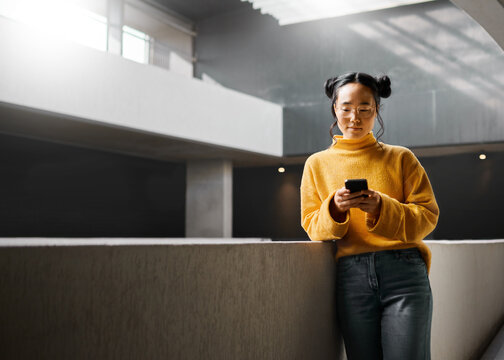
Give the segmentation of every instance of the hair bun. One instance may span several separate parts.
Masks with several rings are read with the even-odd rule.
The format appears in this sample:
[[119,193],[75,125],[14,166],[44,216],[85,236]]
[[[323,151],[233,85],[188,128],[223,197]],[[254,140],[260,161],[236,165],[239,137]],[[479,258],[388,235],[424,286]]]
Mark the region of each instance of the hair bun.
[[324,85],[325,91],[326,96],[331,99],[332,99],[334,90],[334,87],[336,83],[337,78],[333,77],[334,78],[329,78],[329,79],[325,81]]
[[389,77],[385,75],[380,77],[376,78],[378,90],[378,95],[382,98],[388,98],[391,94],[391,82]]

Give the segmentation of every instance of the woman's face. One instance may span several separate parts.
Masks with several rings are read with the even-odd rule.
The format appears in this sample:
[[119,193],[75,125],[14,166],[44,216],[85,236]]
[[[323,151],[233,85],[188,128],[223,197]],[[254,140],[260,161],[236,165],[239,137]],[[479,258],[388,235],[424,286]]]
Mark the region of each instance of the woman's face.
[[365,136],[372,131],[376,115],[376,106],[372,90],[366,86],[359,83],[350,83],[339,88],[338,97],[334,107],[337,118],[337,124],[345,139],[359,139]]

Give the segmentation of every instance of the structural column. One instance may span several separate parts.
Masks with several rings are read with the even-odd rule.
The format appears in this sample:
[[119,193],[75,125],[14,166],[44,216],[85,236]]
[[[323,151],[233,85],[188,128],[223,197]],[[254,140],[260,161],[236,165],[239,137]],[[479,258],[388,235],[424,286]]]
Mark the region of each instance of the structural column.
[[122,29],[124,21],[124,0],[108,0],[107,7],[107,51],[114,54],[122,55]]
[[186,196],[186,237],[232,237],[232,161],[228,160],[200,160],[196,161],[188,161],[187,165]]

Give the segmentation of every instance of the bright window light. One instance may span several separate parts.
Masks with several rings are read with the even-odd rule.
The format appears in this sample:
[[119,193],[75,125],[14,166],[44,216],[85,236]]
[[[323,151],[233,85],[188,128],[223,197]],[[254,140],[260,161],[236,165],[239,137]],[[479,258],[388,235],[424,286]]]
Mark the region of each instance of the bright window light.
[[107,30],[107,19],[104,17],[61,0],[0,0],[0,15],[20,22],[37,29],[53,39],[58,39],[63,38],[77,43],[104,51],[106,50]]
[[415,3],[427,2],[433,0],[336,0],[291,0],[287,1],[283,0],[241,0],[242,2],[247,1],[253,4],[253,9],[260,9],[262,14],[269,14],[278,20],[280,25],[284,25],[314,20],[334,17],[388,8]]
[[149,63],[149,37],[144,33],[127,26],[123,26],[123,47],[122,54],[125,58],[142,63]]

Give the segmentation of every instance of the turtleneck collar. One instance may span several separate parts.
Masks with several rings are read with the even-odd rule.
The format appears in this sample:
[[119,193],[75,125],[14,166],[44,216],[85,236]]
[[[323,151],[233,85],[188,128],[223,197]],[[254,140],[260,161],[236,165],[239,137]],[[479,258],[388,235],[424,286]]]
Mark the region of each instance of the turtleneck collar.
[[359,139],[344,139],[342,135],[333,135],[333,142],[331,147],[334,149],[351,150],[359,150],[372,147],[377,144],[376,138],[374,137],[373,132],[371,132]]

